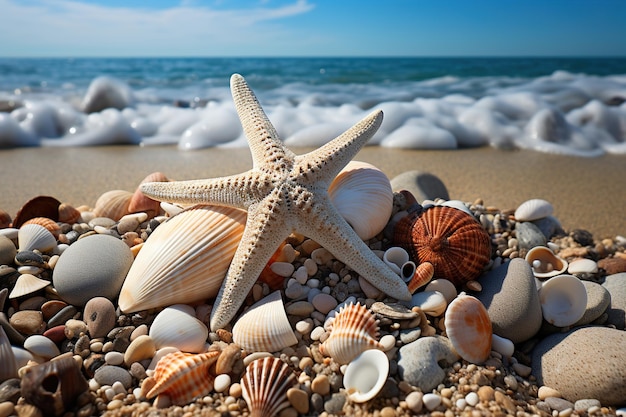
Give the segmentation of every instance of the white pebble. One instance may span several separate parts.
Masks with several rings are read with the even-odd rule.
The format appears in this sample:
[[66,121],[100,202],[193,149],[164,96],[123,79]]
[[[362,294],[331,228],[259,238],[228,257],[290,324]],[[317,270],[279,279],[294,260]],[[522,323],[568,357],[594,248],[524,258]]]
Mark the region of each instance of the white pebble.
[[387,334],[381,338],[379,342],[382,346],[384,352],[386,352],[390,350],[395,346],[396,342],[396,338],[392,335],[391,334]]
[[227,374],[220,374],[215,377],[214,384],[214,390],[219,393],[219,392],[223,392],[225,391],[230,387],[231,383],[231,379],[229,375]]
[[438,394],[428,393],[423,396],[422,400],[425,407],[430,411],[431,411],[438,407],[441,403],[441,398]]
[[492,338],[492,350],[496,351],[506,357],[512,357],[515,348],[514,343],[510,340],[499,336],[493,333]]
[[477,405],[479,401],[479,397],[477,393],[475,392],[469,392],[465,397],[465,401],[466,401],[468,405],[472,406],[472,407]]
[[310,333],[313,329],[314,325],[312,320],[310,319],[306,319],[304,320],[298,321],[295,326],[296,331],[297,331],[301,334],[306,334]]
[[119,365],[123,363],[124,361],[124,354],[120,352],[114,351],[112,351],[105,354],[105,362],[109,365]]
[[135,387],[132,392],[134,397],[138,399],[142,399],[142,392],[140,387]]
[[113,388],[109,388],[104,391],[106,397],[110,402],[116,394],[115,390]]
[[304,263],[304,267],[306,268],[307,274],[310,277],[316,274],[318,270],[318,266],[317,265],[313,259],[307,258]]
[[307,283],[308,275],[305,267],[304,266],[300,266],[293,274],[293,278],[295,278],[297,282],[303,285]]
[[90,390],[95,392],[96,391],[100,388],[101,388],[100,384],[93,378],[91,378],[88,382],[89,388]]
[[115,392],[117,394],[126,393],[126,390],[124,386],[120,381],[117,381],[113,383],[112,388]]
[[325,331],[323,327],[319,326],[317,327],[315,327],[311,332],[310,336],[311,340],[315,341],[319,340],[322,335],[325,334]]
[[306,285],[311,288],[318,288],[320,284],[320,282],[318,279],[314,278],[313,278],[306,281]]
[[455,404],[457,408],[457,409],[462,410],[467,406],[467,402],[466,399],[462,398],[459,398],[456,402]]

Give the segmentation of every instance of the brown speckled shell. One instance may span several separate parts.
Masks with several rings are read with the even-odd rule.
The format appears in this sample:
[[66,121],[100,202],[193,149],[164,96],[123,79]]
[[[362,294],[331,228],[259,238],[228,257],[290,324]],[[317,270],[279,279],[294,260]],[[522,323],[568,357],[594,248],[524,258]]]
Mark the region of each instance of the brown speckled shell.
[[417,263],[426,262],[432,263],[434,267],[434,278],[443,278],[452,282],[458,287],[462,286],[465,282],[476,279],[490,260],[491,252],[491,244],[489,235],[482,227],[479,222],[466,212],[455,208],[444,206],[433,206],[420,213],[410,214],[397,223],[394,234],[394,243],[405,248]]

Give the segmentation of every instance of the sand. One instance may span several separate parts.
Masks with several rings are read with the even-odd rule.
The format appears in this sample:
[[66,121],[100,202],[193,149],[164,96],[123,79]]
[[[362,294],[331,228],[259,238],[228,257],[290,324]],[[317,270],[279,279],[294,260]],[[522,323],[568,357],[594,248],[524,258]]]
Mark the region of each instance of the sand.
[[[528,198],[544,198],[555,206],[555,214],[566,231],[578,228],[589,230],[598,239],[619,235],[626,236],[626,157],[611,155],[594,158],[585,158],[550,155],[531,151],[505,151],[488,148],[448,151],[433,151],[403,150],[369,147],[361,151],[355,159],[372,163],[381,169],[391,178],[405,171],[416,170],[433,173],[445,183],[451,198],[470,202],[480,198],[488,205],[505,210],[514,209]],[[173,179],[195,179],[233,174],[245,171],[252,166],[248,149],[242,148],[181,151],[172,146],[160,147],[110,146],[106,147],[60,148],[19,148],[0,151],[0,207],[13,217],[24,202],[38,195],[49,195],[76,206],[84,204],[93,205],[100,194],[113,189],[133,191],[141,180],[151,172],[160,171]],[[293,149],[297,154],[304,153],[308,149]]]

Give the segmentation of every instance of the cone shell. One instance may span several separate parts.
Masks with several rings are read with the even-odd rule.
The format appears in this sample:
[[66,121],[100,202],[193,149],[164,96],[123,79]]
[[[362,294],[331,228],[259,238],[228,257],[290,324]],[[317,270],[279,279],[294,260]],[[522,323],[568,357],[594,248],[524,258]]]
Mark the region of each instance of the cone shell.
[[190,403],[195,398],[206,395],[213,389],[213,385],[214,377],[210,374],[209,369],[217,359],[220,353],[219,351],[214,351],[198,354],[178,352],[171,353],[160,359],[156,366],[154,374],[154,379],[156,383],[146,395],[148,399],[160,394],[167,394],[173,404],[182,406]]
[[238,209],[204,205],[197,205],[180,213],[158,226],[146,241],[131,267],[121,290],[119,304],[122,311],[130,312],[165,306],[177,303],[189,303],[214,297],[218,292],[243,233],[246,219],[246,212]]
[[124,190],[112,190],[102,194],[97,200],[93,212],[96,217],[106,217],[118,221],[120,218],[129,213],[128,208],[133,194]]
[[262,417],[277,416],[280,411],[290,405],[287,396],[287,391],[296,384],[296,377],[288,365],[279,359],[274,357],[266,357],[255,360],[247,366],[246,371],[240,382],[242,390],[242,395],[247,404],[252,417]]
[[[138,186],[131,198],[129,203],[128,210],[129,213],[144,212],[151,218],[157,215],[160,211],[160,202],[150,198],[141,192],[140,186]],[[166,182],[170,180],[161,172],[153,172],[141,181],[140,185],[149,182]]]
[[348,363],[357,357],[364,351],[371,349],[383,349],[382,345],[377,341],[378,335],[378,323],[372,313],[364,306],[358,303],[356,304],[350,304],[341,308],[339,313],[335,316],[331,323],[330,335],[320,346],[320,352],[325,355],[332,357],[337,363],[342,364]]
[[44,227],[38,224],[26,224],[19,228],[18,235],[18,247],[20,251],[32,251],[37,250],[41,252],[49,252],[56,248],[57,241],[53,234]]
[[251,352],[267,351],[268,352],[276,352],[293,345],[297,343],[297,339],[294,333],[286,314],[282,300],[280,291],[276,291],[257,302],[240,317],[233,327],[232,331],[234,343]]
[[384,173],[374,166],[365,162],[351,161],[344,168],[333,180],[328,189],[328,193],[332,203],[345,220],[350,224],[360,238],[364,240],[371,239],[384,229],[391,215],[393,206],[393,194],[390,182]]
[[491,351],[492,335],[492,325],[487,310],[477,298],[464,294],[460,294],[457,298],[450,303],[447,309],[444,321],[447,335],[451,343],[459,355],[464,359],[471,363],[480,364],[486,361],[489,357]]
[[51,282],[39,278],[31,274],[22,274],[17,280],[14,287],[9,296],[9,300],[10,299],[18,298],[25,295],[31,294],[44,288],[52,284]]
[[435,270],[433,265],[429,262],[423,262],[417,266],[413,275],[411,279],[408,284],[409,293],[413,294],[420,288],[428,284],[431,280],[434,275]]
[[57,222],[51,219],[44,217],[36,217],[25,221],[22,227],[29,224],[37,224],[42,226],[48,230],[56,239],[60,232],[60,227]]
[[476,279],[490,260],[491,252],[491,242],[488,234],[473,216],[455,208],[444,206],[433,206],[420,213],[416,212],[405,217],[399,221],[395,228],[394,235],[394,243],[404,247],[412,256],[416,263],[430,262],[434,267],[434,277],[450,280],[458,287],[462,286],[465,282]]

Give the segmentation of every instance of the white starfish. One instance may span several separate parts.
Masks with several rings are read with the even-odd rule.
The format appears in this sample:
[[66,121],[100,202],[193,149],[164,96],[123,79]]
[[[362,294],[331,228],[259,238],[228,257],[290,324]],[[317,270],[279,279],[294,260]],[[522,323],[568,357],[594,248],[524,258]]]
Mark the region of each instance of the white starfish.
[[253,168],[245,173],[212,179],[171,182],[146,183],[140,188],[145,194],[157,200],[182,203],[207,203],[242,208],[248,211],[246,227],[225,279],[217,296],[210,320],[211,329],[215,330],[223,327],[233,318],[271,256],[290,233],[296,231],[314,240],[384,293],[399,300],[408,300],[411,296],[405,283],[369,249],[332,205],[327,193],[330,183],[344,166],[351,160],[377,130],[382,121],[382,111],[372,113],[340,136],[316,150],[303,155],[296,155],[284,146],[253,93],[242,76],[236,74],[231,77],[231,89],[236,108],[252,153]]

